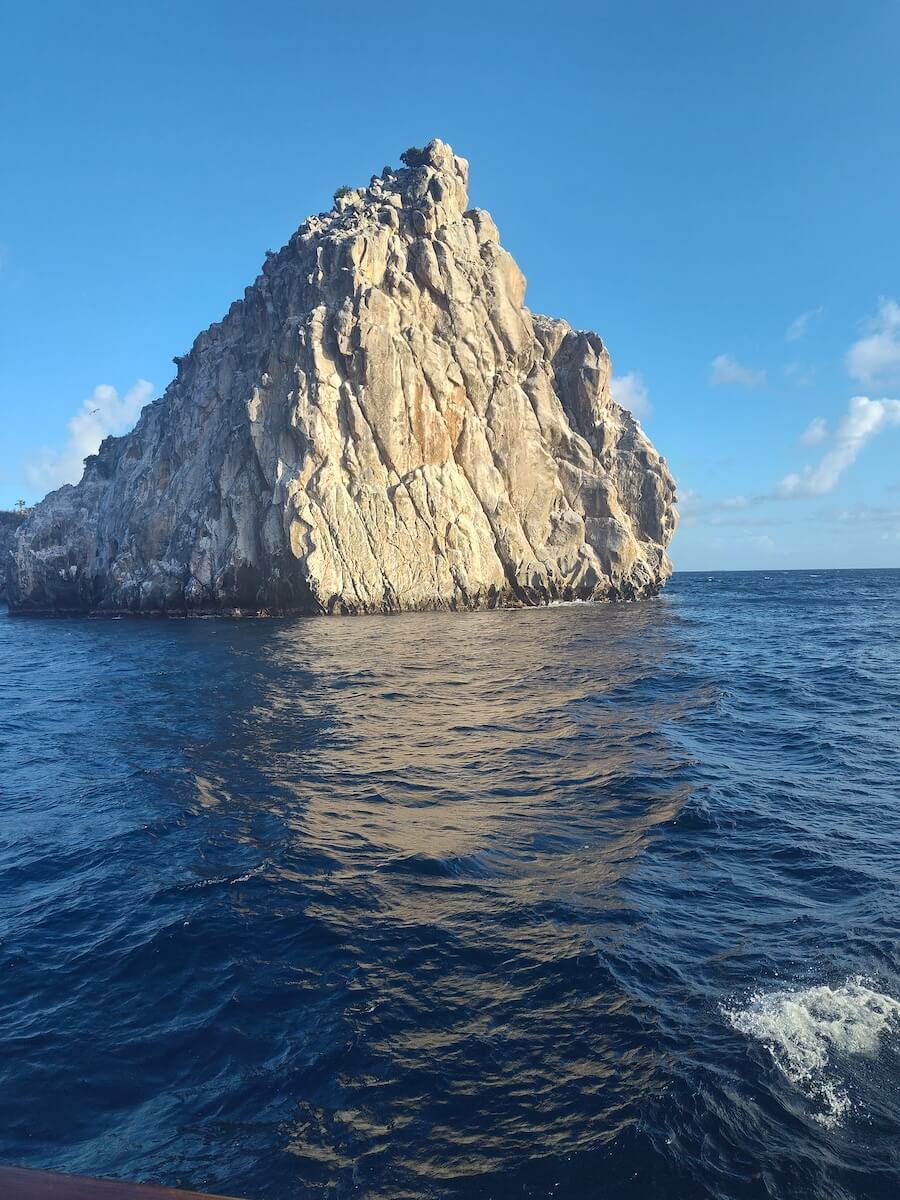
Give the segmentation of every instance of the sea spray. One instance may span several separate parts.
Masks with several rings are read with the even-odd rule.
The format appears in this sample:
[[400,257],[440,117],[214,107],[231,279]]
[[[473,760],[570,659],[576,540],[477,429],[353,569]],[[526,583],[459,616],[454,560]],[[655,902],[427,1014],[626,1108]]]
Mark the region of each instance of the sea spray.
[[765,1045],[784,1076],[820,1110],[814,1115],[820,1123],[831,1129],[839,1124],[852,1107],[841,1062],[852,1057],[874,1058],[880,1049],[883,1037],[900,1026],[900,1002],[875,990],[859,976],[849,978],[840,986],[821,985],[800,990],[779,990],[755,993],[744,1008],[723,1008],[723,1013],[735,1029]]

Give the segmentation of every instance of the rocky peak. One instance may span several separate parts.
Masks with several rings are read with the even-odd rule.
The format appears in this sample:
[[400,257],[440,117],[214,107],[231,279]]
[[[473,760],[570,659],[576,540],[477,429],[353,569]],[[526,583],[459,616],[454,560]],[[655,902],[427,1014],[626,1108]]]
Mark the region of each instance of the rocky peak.
[[12,555],[9,592],[14,610],[359,612],[540,602],[560,597],[604,599],[652,594],[670,572],[665,547],[674,528],[674,486],[666,467],[637,424],[609,395],[610,360],[601,338],[524,308],[525,281],[487,212],[468,208],[468,163],[437,139],[361,189],[340,190],[332,211],[307,219],[223,319],[200,334],[163,397],[147,407],[131,435],[106,440],[79,484],[49,495],[30,517]]
[[269,258],[263,268],[264,275],[271,275],[289,255],[314,240],[331,240],[334,244],[375,236],[384,231],[398,231],[410,238],[435,235],[438,231],[457,222],[467,214],[468,162],[455,154],[447,144],[436,139],[422,150],[408,152],[412,165],[395,169],[386,166],[381,175],[372,176],[369,187],[339,189],[332,210],[308,218],[283,250]]

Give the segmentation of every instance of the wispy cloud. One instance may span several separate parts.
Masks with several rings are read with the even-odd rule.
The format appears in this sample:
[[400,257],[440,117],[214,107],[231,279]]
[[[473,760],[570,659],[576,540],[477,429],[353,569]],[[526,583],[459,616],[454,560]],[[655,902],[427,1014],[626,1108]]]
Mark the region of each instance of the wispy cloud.
[[84,458],[97,452],[102,441],[107,435],[124,433],[131,427],[144,406],[153,394],[153,384],[141,378],[120,398],[116,389],[108,385],[99,385],[82,404],[78,412],[67,422],[68,438],[63,450],[44,448],[25,464],[25,476],[32,486],[48,491],[67,483],[77,482],[82,475]]
[[691,488],[678,488],[677,508],[685,524],[694,524],[698,518],[712,515],[710,514],[736,512],[749,508],[761,498],[742,495],[735,495],[712,500],[708,500]]
[[811,446],[818,444],[826,439],[828,435],[827,425],[825,419],[821,417],[815,417],[806,428],[801,436],[800,440],[803,445]]
[[844,525],[858,526],[862,530],[880,534],[880,539],[889,541],[900,540],[900,510],[877,506],[860,505],[855,507],[838,510],[831,513],[831,519]]
[[715,357],[710,364],[709,381],[712,386],[722,386],[735,385],[750,389],[758,387],[764,384],[766,380],[766,372],[762,369],[755,369],[743,364],[730,354],[724,353]]
[[812,323],[820,317],[824,310],[822,305],[799,314],[788,326],[784,335],[784,340],[789,343],[801,340],[807,333]]
[[816,368],[812,365],[793,361],[786,364],[783,369],[785,378],[800,387],[810,387],[816,380]]
[[683,487],[679,485],[677,489],[676,502],[678,508],[682,519],[688,514],[702,510],[703,499],[694,489]]
[[865,383],[870,383],[876,380],[900,376],[900,305],[894,299],[881,298],[878,314],[867,322],[869,332],[851,346],[846,355],[846,368],[851,377]]
[[855,507],[834,510],[829,514],[832,519],[843,524],[874,525],[888,525],[900,527],[900,509],[881,506],[860,505]]
[[783,497],[817,496],[830,493],[870,440],[891,426],[900,426],[900,399],[873,399],[857,395],[850,400],[847,412],[836,429],[830,446],[817,465],[804,467],[803,471],[785,476],[776,487],[776,495]]
[[646,418],[650,416],[653,410],[649,398],[649,391],[640,372],[633,371],[611,379],[610,388],[614,400],[637,417]]

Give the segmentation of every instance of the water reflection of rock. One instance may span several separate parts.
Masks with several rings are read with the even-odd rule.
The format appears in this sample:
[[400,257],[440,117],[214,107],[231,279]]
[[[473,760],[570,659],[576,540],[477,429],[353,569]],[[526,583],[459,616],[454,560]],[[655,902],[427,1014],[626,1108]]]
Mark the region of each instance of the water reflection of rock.
[[677,623],[665,601],[641,606],[297,622],[268,628],[254,682],[255,702],[240,718],[236,749],[259,776],[270,815],[282,831],[275,844],[263,845],[267,885],[258,902],[294,918],[295,939],[278,943],[322,1045],[304,1051],[304,1069],[281,1080],[297,1099],[300,1115],[286,1136],[289,1149],[304,1160],[299,1176],[313,1187],[338,1180],[378,1180],[378,1156],[389,1139],[406,1175],[383,1194],[401,1195],[425,1176],[452,1184],[453,1174],[497,1171],[528,1148],[570,1154],[616,1137],[636,1119],[642,1099],[659,1085],[662,1064],[647,1032],[653,1017],[616,977],[609,955],[627,942],[639,916],[623,885],[653,830],[674,817],[687,795],[686,763],[667,735],[666,725],[698,698],[689,680],[677,683]]
[[[299,801],[297,832],[330,854],[346,855],[343,867],[400,869],[404,856],[446,864],[487,856],[500,874],[507,858],[520,870],[523,849],[532,838],[535,858],[580,840],[582,822],[590,833],[600,811],[609,810],[603,840],[633,841],[635,814],[621,816],[622,788],[634,799],[642,779],[659,802],[657,772],[665,769],[670,751],[659,729],[683,700],[677,696],[654,697],[640,685],[671,652],[670,611],[662,604],[601,609],[558,609],[460,617],[427,614],[362,622],[296,622],[281,626],[267,647],[264,693],[250,720],[260,762],[280,788],[290,788]],[[292,721],[317,727],[312,744],[292,745],[289,732]],[[638,801],[650,826],[661,814]]]

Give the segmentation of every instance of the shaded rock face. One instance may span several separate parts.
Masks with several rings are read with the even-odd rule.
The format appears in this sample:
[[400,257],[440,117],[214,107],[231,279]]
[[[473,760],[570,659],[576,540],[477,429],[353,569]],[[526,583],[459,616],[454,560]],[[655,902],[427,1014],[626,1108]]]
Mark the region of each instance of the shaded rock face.
[[671,572],[665,549],[675,527],[674,480],[632,416],[610,397],[610,358],[599,336],[529,312],[523,305],[525,281],[487,212],[467,208],[468,165],[445,144],[435,140],[405,170],[387,170],[367,187],[339,197],[332,212],[308,219],[222,320],[200,335],[162,398],[145,408],[133,433],[105,441],[78,484],[51,493],[31,514],[12,556],[8,586],[13,611],[356,613],[643,597],[655,593]]
[[25,519],[26,514],[15,511],[0,510],[0,602],[6,601],[7,596],[6,581],[8,561],[19,529]]

